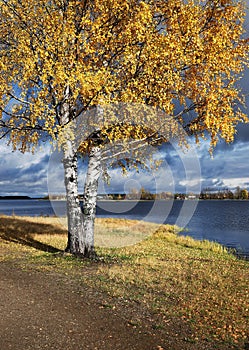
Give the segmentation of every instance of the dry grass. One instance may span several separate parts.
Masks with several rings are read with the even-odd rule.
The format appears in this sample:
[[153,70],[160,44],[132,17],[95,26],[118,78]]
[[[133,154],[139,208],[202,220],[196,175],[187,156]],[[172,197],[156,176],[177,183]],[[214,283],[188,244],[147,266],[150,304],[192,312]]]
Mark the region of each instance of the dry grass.
[[161,315],[161,327],[165,323],[176,317],[191,325],[193,331],[191,341],[196,341],[200,339],[216,339],[220,341],[238,345],[248,341],[249,315],[249,290],[248,286],[249,274],[249,262],[238,260],[218,244],[209,242],[198,242],[189,237],[178,236],[164,228],[142,243],[132,247],[109,251],[110,255],[114,256],[123,262],[107,266],[102,266],[99,270],[99,286],[103,286],[114,295],[136,300],[148,306]]
[[109,218],[102,218],[96,220],[95,233],[95,241],[97,246],[102,247],[117,247],[130,246],[142,241],[148,237],[152,234],[157,230],[158,226],[157,224],[134,220],[117,219]]
[[[142,241],[154,233],[158,228],[157,224],[136,220],[131,220],[108,218],[97,218],[95,222],[95,244],[99,247],[119,247],[130,246]],[[67,234],[66,236],[67,218],[46,217],[42,217],[40,223],[54,226],[58,229],[63,231],[62,235],[56,234],[58,235],[42,234],[34,234],[33,238],[43,242],[48,243],[61,249],[62,249],[66,246]],[[39,218],[37,217],[31,218],[25,218],[23,219],[33,223],[39,223]]]
[[[159,227],[154,224],[115,219],[98,219],[96,224],[97,238],[105,243],[110,242],[115,238],[120,243],[129,242],[134,238],[140,242],[135,245],[121,248],[98,248],[98,253],[103,259],[95,265],[94,272],[84,275],[84,282],[107,293],[112,296],[135,301],[155,312],[157,316],[161,320],[157,326],[162,328],[172,320],[177,319],[191,327],[192,334],[188,341],[195,342],[199,339],[219,342],[242,349],[245,343],[249,341],[249,290],[248,286],[249,274],[249,262],[237,259],[219,244],[206,241],[200,242],[188,237],[178,235],[175,228],[168,226]],[[44,270],[59,271],[70,275],[79,281],[82,277],[82,266],[88,266],[90,262],[82,262],[71,257],[60,254],[66,243],[66,232],[64,228],[56,218],[31,218],[9,217],[1,216],[0,221],[0,230],[2,259],[19,259],[22,266]]]

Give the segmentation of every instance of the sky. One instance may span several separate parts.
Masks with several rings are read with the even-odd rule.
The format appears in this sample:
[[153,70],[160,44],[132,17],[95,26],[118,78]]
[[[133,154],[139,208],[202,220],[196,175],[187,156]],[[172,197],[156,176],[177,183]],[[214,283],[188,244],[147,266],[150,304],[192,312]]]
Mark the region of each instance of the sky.
[[[153,192],[191,192],[198,193],[201,189],[210,188],[217,190],[228,188],[233,190],[238,186],[249,190],[249,124],[239,124],[235,140],[232,144],[219,143],[213,153],[213,157],[210,157],[208,142],[202,142],[199,147],[192,143],[189,152],[183,152],[175,145],[159,150],[156,157],[163,161],[161,168],[156,172],[129,172],[127,176],[123,177],[120,171],[116,169],[110,172],[111,182],[108,187],[102,180],[99,186],[99,193],[128,193],[133,187],[138,190],[142,187]],[[0,196],[13,195],[27,195],[31,197],[40,197],[56,193],[64,193],[63,167],[53,152],[50,144],[42,144],[35,154],[27,153],[23,154],[17,151],[13,152],[5,142],[1,140],[0,145]],[[249,94],[249,69],[247,69],[240,83],[244,93]],[[79,190],[83,191],[85,167],[80,165],[79,180]],[[249,9],[248,11],[245,26],[249,34]],[[246,99],[246,112],[249,116],[249,95]],[[249,8],[249,0],[246,1]],[[56,158],[56,166],[53,165]]]

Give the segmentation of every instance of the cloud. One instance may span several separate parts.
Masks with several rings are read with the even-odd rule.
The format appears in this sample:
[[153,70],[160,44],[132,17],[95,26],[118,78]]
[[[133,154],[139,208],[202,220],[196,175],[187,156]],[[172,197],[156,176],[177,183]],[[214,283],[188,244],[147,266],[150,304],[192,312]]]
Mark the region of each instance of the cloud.
[[199,156],[202,173],[202,188],[206,187],[210,187],[218,189],[224,187],[228,187],[233,189],[237,186],[245,187],[248,188],[247,181],[248,183],[249,169],[249,143],[239,142],[232,145],[223,145],[215,150],[213,159],[210,157],[207,151],[209,145],[203,143],[199,151]]
[[[237,132],[235,136],[235,143],[240,142],[249,142],[249,123],[240,123],[237,127]],[[248,80],[249,82],[249,77]]]
[[[198,192],[197,188],[201,186],[203,188],[210,187],[218,189],[225,187],[233,187],[239,186],[248,188],[249,178],[249,164],[248,160],[249,150],[249,143],[239,142],[232,145],[220,145],[216,150],[212,159],[208,153],[209,143],[204,141],[200,146],[192,145],[196,153],[195,163],[190,159],[193,155],[193,149],[183,154],[181,150],[176,150],[172,146],[161,148],[158,153],[157,159],[166,159],[158,171],[141,171],[138,173],[135,171],[128,172],[128,176],[122,176],[121,170],[118,169],[110,170],[111,181],[110,186],[100,182],[99,192],[102,193],[128,192],[131,186],[136,186],[139,190],[142,186],[153,192]],[[63,167],[60,159],[55,163],[49,163],[50,157],[50,147],[46,146],[38,151],[33,155],[29,153],[23,154],[19,152],[11,152],[10,148],[0,142],[0,195],[21,195],[40,196],[48,194],[47,180],[49,179],[50,193],[65,193]],[[83,192],[86,169],[86,164],[82,164],[79,170],[79,193]],[[201,173],[195,169],[196,162],[200,164]]]
[[47,167],[49,156],[49,151],[50,147],[46,146],[42,149],[38,149],[35,154],[29,153],[22,154],[20,151],[12,152],[10,147],[2,142],[0,144],[0,195],[29,195],[34,197],[43,195],[47,193]]
[[[234,143],[228,145],[224,142],[220,142],[214,151],[214,156],[212,159],[208,152],[209,145],[208,142],[203,141],[199,147],[194,146],[201,169],[201,174],[199,174],[195,167],[191,165],[191,153],[183,155],[171,146],[162,147],[158,153],[158,158],[165,159],[165,164],[156,174],[143,172],[138,173],[134,172],[129,173],[128,177],[123,177],[120,170],[110,170],[111,182],[110,187],[101,183],[100,188],[100,192],[104,191],[109,192],[124,192],[129,188],[129,184],[144,187],[153,191],[164,191],[171,190],[177,192],[194,191],[201,184],[202,188],[209,187],[216,188],[229,187],[234,188],[238,186],[249,188],[249,124],[238,124]],[[49,162],[50,156],[50,146],[46,145],[34,154],[28,153],[12,152],[10,147],[6,146],[4,142],[0,142],[0,195],[21,195],[40,196],[48,194],[47,180],[49,179],[50,190],[56,193],[65,193],[64,185],[63,168],[61,162],[59,161],[51,166]],[[248,68],[240,82],[243,93],[248,94],[249,69]],[[80,166],[79,177],[79,192],[83,192],[84,181],[86,170],[86,165]],[[245,27],[247,31],[247,37],[249,34],[249,12],[247,9],[247,15],[245,23]],[[249,106],[249,97],[247,97],[246,103],[247,107],[246,111],[248,114]],[[246,1],[249,8],[249,0]]]

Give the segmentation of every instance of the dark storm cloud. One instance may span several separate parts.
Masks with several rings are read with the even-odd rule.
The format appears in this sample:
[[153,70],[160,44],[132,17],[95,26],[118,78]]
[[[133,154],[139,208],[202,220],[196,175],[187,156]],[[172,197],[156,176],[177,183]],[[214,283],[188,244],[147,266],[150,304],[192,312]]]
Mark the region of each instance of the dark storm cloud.
[[[238,85],[241,89],[242,93],[245,97],[245,101],[246,107],[240,106],[244,112],[248,115],[249,113],[249,68],[246,68],[244,72],[243,78],[239,81]],[[237,126],[237,133],[235,136],[235,143],[240,142],[248,142],[249,140],[249,124],[244,124],[242,123]],[[249,1],[247,0],[246,2],[247,6],[246,11],[246,16],[244,26],[246,32],[243,37],[249,37]]]
[[[237,127],[237,134],[235,136],[235,143],[238,142],[249,142],[249,123],[244,124],[240,123]],[[249,79],[248,80],[249,82]]]
[[20,179],[28,178],[31,180],[35,178],[39,177],[44,174],[45,171],[46,173],[46,168],[48,161],[49,157],[50,156],[46,155],[41,159],[40,158],[39,163],[35,163],[27,164],[26,163],[24,167],[15,167],[15,164],[13,164],[13,167],[9,168],[1,167],[0,172],[0,177],[1,181],[13,179],[15,180]]
[[206,188],[218,190],[224,188],[225,186],[224,181],[220,179],[207,179],[205,182],[205,188],[203,185],[202,189],[205,189]]
[[39,151],[36,155],[26,154],[22,154],[19,152],[11,152],[10,148],[2,144],[0,146],[0,195],[14,195],[14,194],[35,196],[45,194],[47,193],[47,168],[49,157],[48,150]]
[[248,188],[247,184],[249,180],[249,143],[245,142],[238,142],[232,145],[226,145],[219,146],[215,151],[212,159],[208,154],[206,149],[209,145],[204,145],[199,152],[199,159],[201,167],[202,173],[202,187],[211,187],[215,188],[222,187],[228,187],[233,189],[237,186]]
[[44,173],[45,172],[47,172],[47,166],[49,159],[49,155],[45,155],[39,162],[40,163],[32,163],[27,167],[21,170],[19,174],[20,177],[22,177],[26,175],[30,176],[30,174],[33,176],[37,176]]

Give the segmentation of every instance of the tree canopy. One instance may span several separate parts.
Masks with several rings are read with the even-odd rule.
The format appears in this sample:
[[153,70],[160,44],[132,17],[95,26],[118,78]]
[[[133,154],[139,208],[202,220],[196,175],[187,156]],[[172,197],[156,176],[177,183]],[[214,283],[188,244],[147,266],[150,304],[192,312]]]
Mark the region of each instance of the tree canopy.
[[197,139],[207,131],[211,136],[211,145],[215,146],[219,137],[231,142],[238,122],[247,120],[246,116],[236,105],[242,102],[236,81],[240,78],[243,70],[248,61],[248,48],[247,41],[243,36],[243,21],[245,13],[245,5],[243,1],[227,0],[150,0],[143,1],[133,0],[41,0],[0,0],[0,73],[1,125],[3,131],[9,133],[14,148],[20,147],[24,152],[30,142],[36,144],[42,131],[55,138],[65,125],[93,106],[117,102],[140,103],[159,108],[180,123],[188,133],[195,134]]
[[[43,135],[59,141],[63,147],[64,180],[67,194],[68,234],[68,245],[66,250],[78,256],[94,257],[94,238],[93,231],[97,196],[98,180],[101,173],[102,146],[109,146],[105,154],[107,160],[113,150],[123,156],[110,164],[123,167],[137,166],[140,156],[138,147],[135,154],[125,160],[118,143],[132,140],[131,147],[136,143],[154,145],[176,135],[182,143],[187,135],[194,135],[197,139],[210,135],[212,149],[221,137],[227,142],[233,141],[236,125],[242,121],[247,121],[247,117],[239,107],[243,101],[237,84],[248,61],[248,41],[244,36],[243,22],[245,15],[245,2],[238,0],[43,0],[0,0],[0,139],[8,135],[14,149],[19,148],[24,152],[37,144]],[[84,190],[84,209],[82,213],[78,196],[77,169],[77,144],[80,152],[90,155]],[[75,127],[83,132],[74,134]],[[125,106],[120,113],[119,106]],[[82,138],[79,144],[77,136]]]

